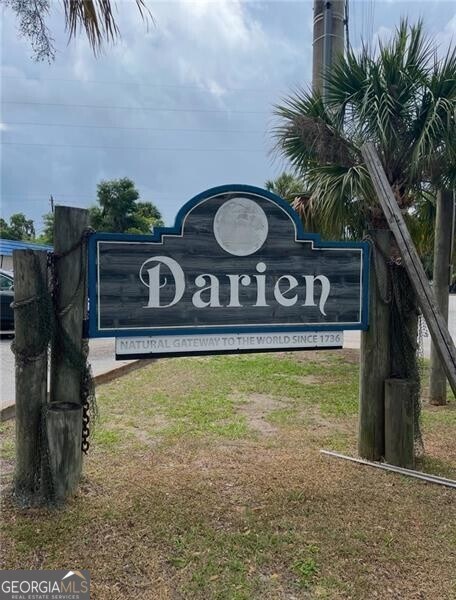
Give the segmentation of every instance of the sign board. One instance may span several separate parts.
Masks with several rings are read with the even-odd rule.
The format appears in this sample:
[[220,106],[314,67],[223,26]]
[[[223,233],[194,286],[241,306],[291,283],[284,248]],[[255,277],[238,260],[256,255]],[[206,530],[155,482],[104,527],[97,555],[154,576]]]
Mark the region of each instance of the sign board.
[[94,337],[117,337],[116,353],[119,358],[189,354],[237,352],[328,347],[342,347],[342,330],[367,328],[368,292],[368,245],[361,242],[322,242],[318,235],[304,232],[300,219],[287,203],[270,192],[250,186],[233,185],[210,189],[191,200],[179,211],[174,228],[156,228],[151,236],[101,233],[93,234],[89,241],[89,336]]
[[132,358],[150,357],[151,354],[163,356],[175,355],[230,353],[246,352],[250,351],[257,352],[262,351],[327,348],[341,348],[343,344],[343,331],[329,331],[291,331],[290,332],[221,334],[215,335],[208,334],[192,335],[164,336],[136,337],[116,338],[116,356],[123,359],[127,357]]

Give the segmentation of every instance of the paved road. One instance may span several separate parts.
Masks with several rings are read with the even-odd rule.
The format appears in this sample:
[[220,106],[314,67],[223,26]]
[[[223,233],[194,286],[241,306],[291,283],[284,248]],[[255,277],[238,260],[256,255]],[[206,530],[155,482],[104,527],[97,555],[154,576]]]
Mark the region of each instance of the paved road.
[[[450,295],[449,314],[449,329],[453,339],[456,343],[456,295]],[[360,342],[360,331],[346,331],[344,334],[344,347],[349,348],[359,348]],[[423,339],[423,344],[424,356],[429,359],[430,356],[430,351],[431,339],[429,333]]]
[[[14,357],[11,350],[11,339],[0,339],[0,373],[1,377],[0,398],[0,410],[15,403],[14,384]],[[94,375],[99,375],[133,361],[116,361],[114,355],[114,338],[102,339],[90,340],[90,350],[89,357]]]

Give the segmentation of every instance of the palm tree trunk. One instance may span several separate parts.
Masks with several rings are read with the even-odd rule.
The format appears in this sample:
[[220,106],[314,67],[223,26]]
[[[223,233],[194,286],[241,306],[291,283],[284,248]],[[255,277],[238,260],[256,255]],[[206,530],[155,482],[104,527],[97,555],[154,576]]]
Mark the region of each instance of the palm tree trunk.
[[[435,228],[433,279],[433,288],[438,306],[446,322],[448,322],[449,292],[451,265],[451,254],[454,214],[454,196],[452,191],[439,189],[436,200],[437,208]],[[445,405],[447,384],[444,370],[433,343],[431,349],[430,381],[429,394],[429,402],[434,405]]]

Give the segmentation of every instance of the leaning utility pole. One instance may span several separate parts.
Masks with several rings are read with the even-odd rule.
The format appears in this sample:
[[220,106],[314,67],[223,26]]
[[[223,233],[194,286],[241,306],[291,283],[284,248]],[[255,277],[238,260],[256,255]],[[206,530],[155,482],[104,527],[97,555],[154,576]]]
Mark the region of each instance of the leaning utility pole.
[[343,54],[344,50],[344,33],[346,0],[314,0],[313,50],[313,70],[312,81],[314,91],[320,91],[325,97],[325,88],[323,75],[331,70],[331,68],[339,56]]

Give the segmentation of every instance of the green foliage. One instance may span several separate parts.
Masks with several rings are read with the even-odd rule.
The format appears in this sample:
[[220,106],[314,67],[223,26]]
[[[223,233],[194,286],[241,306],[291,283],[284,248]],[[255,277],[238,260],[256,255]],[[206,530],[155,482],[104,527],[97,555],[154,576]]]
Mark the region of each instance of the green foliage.
[[383,215],[376,204],[374,191],[360,152],[361,145],[369,140],[375,144],[399,205],[412,221],[416,216],[412,209],[438,185],[453,186],[456,180],[456,151],[454,143],[456,131],[454,108],[456,97],[456,54],[453,48],[441,62],[437,58],[437,48],[426,39],[421,21],[414,26],[402,21],[389,44],[381,44],[376,52],[365,46],[358,55],[350,50],[345,58],[340,59],[326,79],[327,96],[324,104],[320,93],[299,91],[275,108],[279,123],[275,131],[278,152],[287,159],[303,179],[310,193],[313,214],[318,218],[325,236],[359,238],[364,228],[384,225]]
[[3,219],[0,219],[0,237],[13,240],[24,240],[28,241],[33,240],[35,236],[35,232],[33,220],[29,219],[22,213],[16,213],[11,216],[9,224]]
[[54,229],[54,212],[50,212],[43,215],[43,219],[44,227],[43,232],[36,239],[37,242],[42,244],[53,245]]
[[133,182],[128,177],[115,180],[103,181],[97,186],[97,199],[100,206],[94,206],[89,209],[90,223],[94,230],[124,233],[149,233],[153,227],[163,225],[162,217],[156,206],[148,202],[139,202],[139,193]]
[[[100,51],[103,42],[113,42],[119,36],[119,29],[115,15],[115,8],[110,0],[62,0],[63,9],[64,26],[71,40],[80,31],[84,32],[95,54]],[[48,23],[50,19],[51,5],[51,0],[3,0],[3,4],[15,13],[18,21],[19,34],[30,42],[35,61],[50,61],[54,60],[56,51],[52,34],[48,27]],[[152,15],[143,0],[134,0],[142,18],[147,21]]]
[[310,556],[310,557],[301,558],[296,561],[293,566],[293,570],[298,577],[299,586],[303,588],[307,588],[310,584],[316,575],[318,571],[317,563],[314,557]]
[[290,173],[284,172],[274,180],[268,180],[264,183],[267,190],[272,192],[291,203],[298,197],[304,193],[304,184],[301,179]]

